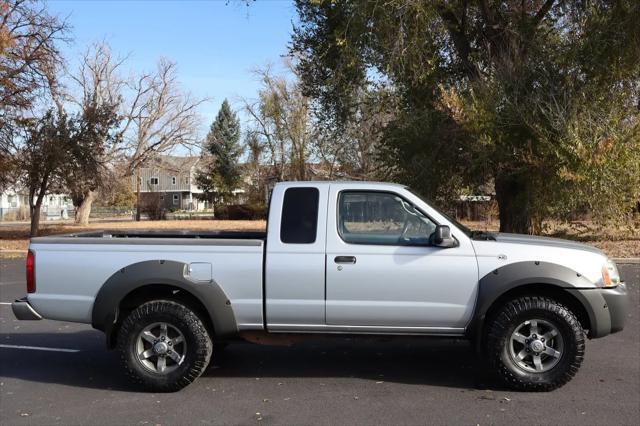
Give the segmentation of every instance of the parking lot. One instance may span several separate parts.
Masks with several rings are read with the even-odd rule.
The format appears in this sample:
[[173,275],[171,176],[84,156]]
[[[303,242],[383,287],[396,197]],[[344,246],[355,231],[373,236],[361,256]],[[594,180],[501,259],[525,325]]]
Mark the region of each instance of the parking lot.
[[620,269],[630,286],[632,307],[625,331],[606,338],[588,342],[585,362],[574,380],[559,390],[549,393],[521,393],[502,389],[485,376],[467,342],[446,340],[351,341],[347,339],[303,343],[290,347],[267,347],[244,343],[232,344],[216,355],[208,371],[197,382],[180,392],[172,394],[153,394],[140,392],[127,381],[121,370],[117,353],[106,351],[103,335],[87,326],[51,321],[20,322],[14,319],[9,303],[25,293],[23,259],[0,260],[0,424],[341,424],[348,423],[373,424],[640,424],[640,265],[622,265]]

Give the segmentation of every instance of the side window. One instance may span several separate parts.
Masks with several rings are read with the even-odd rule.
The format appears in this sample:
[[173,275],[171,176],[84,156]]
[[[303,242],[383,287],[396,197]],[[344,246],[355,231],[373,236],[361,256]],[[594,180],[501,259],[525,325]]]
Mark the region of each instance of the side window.
[[280,238],[283,243],[296,244],[309,244],[314,243],[316,239],[318,216],[319,192],[317,188],[290,188],[285,191],[283,205],[281,221]]
[[428,218],[399,196],[391,193],[357,191],[342,192],[339,199],[338,225],[340,235],[345,242],[355,244],[392,245],[425,245],[429,243],[429,236],[434,232],[436,225]]

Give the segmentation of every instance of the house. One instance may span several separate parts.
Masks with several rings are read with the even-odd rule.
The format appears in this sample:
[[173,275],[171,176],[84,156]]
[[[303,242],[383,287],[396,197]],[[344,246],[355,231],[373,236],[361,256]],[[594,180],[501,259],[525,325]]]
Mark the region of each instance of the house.
[[162,155],[152,160],[144,167],[139,169],[132,179],[132,190],[135,194],[138,189],[137,178],[140,183],[141,203],[156,199],[161,207],[170,210],[201,210],[206,208],[206,203],[197,197],[204,192],[196,186],[196,178],[200,157],[192,156],[176,156]]
[[[29,198],[27,190],[23,190],[12,188],[8,188],[0,194],[0,221],[29,220]],[[69,197],[65,194],[47,194],[43,200],[41,210],[42,219],[47,220],[52,220],[67,219],[74,216],[74,207]]]

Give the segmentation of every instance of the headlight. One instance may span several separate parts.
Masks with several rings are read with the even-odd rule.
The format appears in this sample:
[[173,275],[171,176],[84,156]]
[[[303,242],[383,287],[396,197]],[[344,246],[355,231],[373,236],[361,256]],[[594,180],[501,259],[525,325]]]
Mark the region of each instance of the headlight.
[[605,287],[612,287],[616,286],[621,283],[620,276],[616,265],[612,260],[607,260],[606,264],[602,268],[602,275],[603,283]]

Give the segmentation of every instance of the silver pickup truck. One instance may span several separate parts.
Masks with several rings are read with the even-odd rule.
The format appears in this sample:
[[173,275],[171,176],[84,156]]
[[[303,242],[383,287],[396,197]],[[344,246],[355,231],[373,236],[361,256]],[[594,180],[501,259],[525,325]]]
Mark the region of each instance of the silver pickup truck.
[[568,382],[579,369],[585,353],[585,337],[598,338],[622,330],[628,310],[627,290],[613,262],[597,249],[577,243],[547,238],[471,231],[432,206],[405,186],[385,183],[345,182],[293,182],[277,184],[272,193],[266,233],[146,232],[103,231],[31,239],[27,261],[27,297],[12,303],[16,317],[25,320],[50,319],[90,324],[105,333],[108,347],[119,349],[125,368],[134,380],[155,391],[176,391],[196,379],[208,366],[214,347],[239,338],[260,343],[271,343],[320,334],[444,336],[469,339],[499,377],[514,389],[551,390]]

